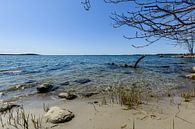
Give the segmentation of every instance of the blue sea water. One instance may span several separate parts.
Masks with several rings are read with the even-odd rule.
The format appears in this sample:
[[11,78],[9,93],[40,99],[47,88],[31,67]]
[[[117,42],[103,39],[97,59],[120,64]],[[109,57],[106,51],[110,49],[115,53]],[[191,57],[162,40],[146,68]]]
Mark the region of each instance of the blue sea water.
[[[0,92],[4,92],[11,87],[23,84],[34,82],[45,82],[49,81],[56,86],[65,88],[69,88],[73,87],[80,88],[88,87],[95,88],[105,88],[109,86],[130,86],[134,83],[143,83],[144,86],[148,86],[158,91],[168,88],[177,88],[192,86],[195,84],[194,81],[184,78],[183,76],[189,73],[193,65],[195,67],[195,58],[174,58],[170,56],[165,57],[161,57],[157,55],[153,55],[147,56],[139,63],[139,68],[137,69],[121,67],[119,66],[126,64],[133,65],[140,56],[138,55],[131,56],[127,55],[121,56],[68,56],[64,56],[29,55],[0,55]],[[21,89],[18,91],[14,91],[6,92],[5,96],[0,96],[0,99],[11,99],[11,98],[30,94],[36,92],[36,87],[31,87],[26,89]],[[74,82],[79,79],[90,79],[91,81],[85,84],[81,84]],[[61,83],[69,81],[69,85],[63,86],[62,87]],[[114,63],[118,65],[112,65],[109,63]]]

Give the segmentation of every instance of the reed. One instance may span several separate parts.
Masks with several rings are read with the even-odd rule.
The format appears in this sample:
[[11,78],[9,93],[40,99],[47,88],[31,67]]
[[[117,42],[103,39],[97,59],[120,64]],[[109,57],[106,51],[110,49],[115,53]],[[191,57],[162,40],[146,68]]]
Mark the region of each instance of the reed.
[[47,127],[44,127],[43,124],[43,118],[41,117],[37,117],[34,115],[30,113],[26,113],[23,107],[19,107],[19,108],[11,110],[10,111],[0,115],[0,124],[2,128],[3,129],[13,128],[18,129],[47,129]]
[[119,89],[118,94],[119,92],[119,100],[121,104],[121,105],[125,105],[126,106],[130,109],[136,108],[137,106],[141,104],[141,92],[135,87],[131,87],[133,88],[127,89],[123,88]]
[[135,129],[135,120],[133,118],[133,129]]
[[49,107],[50,106],[44,103],[43,104],[43,109],[46,113],[47,111],[48,113]]
[[182,99],[183,97],[185,102],[190,102],[191,100],[191,95],[187,90],[186,92],[182,92],[181,95]]
[[175,121],[173,117],[173,129],[175,129]]

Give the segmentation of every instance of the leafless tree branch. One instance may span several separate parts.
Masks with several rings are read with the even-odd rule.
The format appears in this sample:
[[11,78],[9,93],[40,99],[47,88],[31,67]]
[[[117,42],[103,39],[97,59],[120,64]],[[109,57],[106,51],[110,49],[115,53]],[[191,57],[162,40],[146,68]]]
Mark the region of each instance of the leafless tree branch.
[[[145,39],[148,43],[148,44],[141,46],[137,46],[133,45],[133,46],[138,48],[150,45],[159,40],[163,38],[165,38],[177,41],[177,44],[180,44],[186,46],[187,43],[189,48],[190,45],[190,53],[193,52],[192,46],[193,47],[194,47],[195,23],[195,0],[103,0],[106,2],[104,3],[114,4],[118,4],[123,2],[132,3],[137,7],[134,11],[128,11],[121,14],[116,12],[111,13],[111,18],[114,22],[113,28],[114,27],[115,28],[123,26],[127,26],[133,28],[137,30],[134,37],[131,37],[123,36],[128,39],[141,38]],[[85,0],[84,5],[85,3],[85,9],[89,10],[91,6],[89,0]]]

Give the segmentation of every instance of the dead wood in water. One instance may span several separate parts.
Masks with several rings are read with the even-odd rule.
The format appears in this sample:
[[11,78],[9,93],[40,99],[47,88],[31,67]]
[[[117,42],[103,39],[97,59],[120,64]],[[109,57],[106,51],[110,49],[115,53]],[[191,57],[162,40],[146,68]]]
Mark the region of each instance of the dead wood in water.
[[126,64],[122,65],[118,65],[114,63],[108,63],[108,65],[119,67],[126,68],[137,68],[139,63],[142,59],[146,57],[146,55],[143,55],[139,58],[138,58],[134,65],[130,65]]
[[142,56],[138,59],[133,67],[133,68],[137,68],[138,63],[144,58],[145,58],[145,55]]

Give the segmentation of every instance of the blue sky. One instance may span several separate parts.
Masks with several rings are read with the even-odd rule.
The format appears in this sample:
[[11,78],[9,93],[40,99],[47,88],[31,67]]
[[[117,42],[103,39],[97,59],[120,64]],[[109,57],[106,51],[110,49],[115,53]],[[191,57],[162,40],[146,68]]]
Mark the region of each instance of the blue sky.
[[150,54],[159,53],[177,53],[185,52],[184,48],[172,46],[173,41],[168,41],[162,40],[148,47],[143,48],[139,49],[131,47],[132,44],[142,44],[146,41],[140,39],[132,40],[128,40],[122,37],[124,36],[122,35],[133,36],[134,30],[127,27],[123,27],[115,29],[112,26],[113,21],[109,17],[111,12],[115,11],[122,12],[126,10],[131,10],[132,6],[129,4],[122,4],[116,5],[106,4],[101,0],[95,0],[96,3],[92,2],[92,7],[90,11],[85,11],[81,3],[82,0],[0,0],[0,53],[28,53],[51,54],[60,54],[58,55],[71,54],[71,55],[78,54],[85,55],[96,54],[100,55],[107,54],[135,54],[152,53]]

